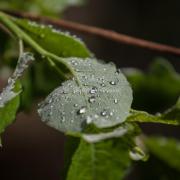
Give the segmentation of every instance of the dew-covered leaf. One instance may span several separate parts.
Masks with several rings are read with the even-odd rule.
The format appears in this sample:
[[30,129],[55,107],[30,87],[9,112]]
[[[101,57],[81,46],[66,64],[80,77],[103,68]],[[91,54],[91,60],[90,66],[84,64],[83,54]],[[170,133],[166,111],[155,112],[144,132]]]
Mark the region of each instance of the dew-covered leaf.
[[83,42],[78,38],[74,36],[72,36],[67,32],[63,32],[54,28],[50,26],[42,25],[40,25],[35,22],[23,19],[14,19],[13,17],[14,22],[19,26],[34,40],[43,48],[47,51],[48,51],[60,57],[84,57],[82,58],[88,57],[91,55],[89,51]]
[[177,73],[171,64],[167,61],[161,58],[158,58],[158,59],[154,61],[150,67],[149,72],[145,73],[137,69],[129,68],[124,69],[123,73],[124,72],[128,80],[132,86],[133,92],[133,98],[134,96],[132,107],[139,110],[147,111],[151,113],[155,113],[158,111],[163,111],[174,104],[179,96],[180,94],[180,74]]
[[17,65],[11,77],[9,77],[7,85],[2,91],[0,94],[0,133],[2,133],[6,127],[12,123],[15,118],[16,113],[20,103],[20,99],[19,94],[22,92],[21,85],[19,82],[19,79],[22,75],[25,70],[28,66],[29,62],[34,60],[33,54],[25,52],[21,54],[18,60]]
[[83,131],[86,126],[91,123],[95,124],[99,128],[111,127],[121,123],[125,121],[127,116],[128,116],[132,100],[132,91],[130,86],[123,74],[112,64],[104,64],[92,59],[68,58],[67,61],[74,70],[75,71],[75,75],[74,79],[66,81],[58,88],[53,91],[45,100],[40,106],[39,111],[42,121],[46,122],[50,126],[55,128],[63,132],[74,132]]
[[165,163],[172,168],[176,169],[176,170],[180,171],[180,142],[177,140],[172,138],[158,137],[151,137],[146,139],[146,144],[150,152],[151,153],[159,159],[163,161]]
[[90,143],[90,144],[82,140],[79,146],[72,159],[72,163],[69,170],[67,178],[67,180],[74,180],[74,178],[77,180],[113,180],[122,180],[124,177],[128,172],[131,162],[128,152],[128,147],[126,143],[120,139],[110,139],[112,140],[108,140],[97,143]]
[[127,119],[127,121],[136,122],[146,123],[147,122],[158,123],[174,125],[180,125],[180,98],[179,98],[175,106],[174,106],[170,109],[166,111],[167,112],[161,114],[159,113],[155,115],[153,115],[143,111],[132,110],[130,111],[130,115]]
[[7,103],[13,99],[20,94],[21,91],[14,91],[15,85],[17,80],[22,76],[23,72],[27,69],[29,62],[33,61],[34,59],[33,55],[32,54],[28,52],[25,52],[21,54],[18,60],[17,65],[12,75],[8,80],[8,84],[7,85],[2,91],[0,94],[0,108],[3,108],[5,105]]

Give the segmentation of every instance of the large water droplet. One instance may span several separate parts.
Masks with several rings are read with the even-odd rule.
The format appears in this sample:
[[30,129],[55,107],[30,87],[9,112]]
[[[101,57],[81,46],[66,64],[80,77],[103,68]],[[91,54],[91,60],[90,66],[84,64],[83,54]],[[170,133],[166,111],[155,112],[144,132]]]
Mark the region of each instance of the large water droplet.
[[141,160],[146,158],[146,156],[142,150],[138,147],[133,148],[130,152],[129,150],[129,155],[131,159],[136,161]]
[[116,85],[116,82],[114,81],[110,81],[111,86],[112,85]]
[[104,109],[101,113],[102,116],[106,116],[107,115],[107,111],[105,110]]
[[114,103],[117,104],[118,103],[118,99],[114,99]]
[[92,123],[92,119],[93,120],[89,115],[86,120],[87,125],[88,124]]
[[86,111],[86,107],[84,105],[83,108],[82,106],[78,112],[78,114],[84,114]]
[[91,91],[90,89],[90,94],[94,94],[97,93],[97,88],[96,87],[92,87]]
[[91,103],[94,103],[96,99],[95,96],[91,96],[93,97],[90,97],[88,101]]

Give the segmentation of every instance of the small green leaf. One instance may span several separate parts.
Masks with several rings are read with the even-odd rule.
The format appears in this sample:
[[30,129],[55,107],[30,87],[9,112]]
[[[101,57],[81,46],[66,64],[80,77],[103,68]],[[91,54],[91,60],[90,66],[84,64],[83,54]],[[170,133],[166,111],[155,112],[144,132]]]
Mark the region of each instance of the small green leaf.
[[[20,104],[20,97],[19,95],[17,96],[11,100],[6,104],[5,105],[4,107],[0,108],[0,135],[3,131],[4,133],[5,128],[13,122],[16,116],[16,113]],[[21,91],[21,86],[19,82],[16,82],[15,89],[13,89],[17,92]]]
[[147,122],[160,123],[165,124],[176,125],[180,125],[180,98],[179,98],[175,106],[174,106],[170,109],[164,113],[162,114],[153,115],[149,114],[146,112],[142,111],[132,110],[130,111],[130,115],[127,119],[127,121],[138,122],[144,123]]
[[90,52],[89,51],[86,47],[84,43],[78,38],[74,36],[69,35],[68,31],[65,33],[51,27],[50,26],[40,25],[35,22],[23,19],[13,19],[15,18],[11,19],[21,28],[36,42],[43,48],[47,51],[48,51],[60,57],[83,57],[83,58],[91,56]]
[[171,167],[176,169],[176,170],[180,171],[180,143],[179,141],[172,138],[158,137],[151,137],[146,139],[146,144],[149,149],[150,152],[159,159],[163,161],[163,162],[167,164]]
[[72,159],[72,163],[69,170],[67,178],[67,180],[74,180],[74,178],[77,180],[122,180],[127,173],[128,173],[128,169],[131,163],[128,152],[128,148],[126,144],[122,140],[118,139],[112,139],[110,140],[104,141],[99,143],[91,144],[88,143],[82,140],[79,146]]
[[82,5],[84,1],[85,0],[51,0],[51,2],[50,4],[48,0],[33,0],[29,1],[19,0],[13,1],[15,0],[1,0],[0,3],[1,10],[2,9],[20,10],[27,11],[29,11],[34,13],[50,15],[57,15],[61,12],[65,10],[68,6],[73,6]]
[[71,80],[66,81],[58,88],[51,93],[41,105],[39,111],[42,121],[46,122],[49,126],[53,127],[63,132],[74,132],[83,131],[85,127],[89,124],[93,123],[100,128],[111,127],[116,125],[125,121],[127,116],[128,116],[132,100],[132,91],[130,86],[123,74],[117,70],[113,64],[105,64],[97,62],[95,59],[91,59],[69,58],[67,61],[74,71],[75,77]]
[[19,82],[19,78],[23,75],[23,73],[28,66],[30,61],[33,61],[34,59],[33,55],[31,53],[27,52],[21,52],[16,67],[12,75],[8,80],[8,84],[7,85],[0,94],[0,133],[2,133],[6,127],[12,123],[15,118],[16,113],[20,103],[20,93],[22,92],[21,85]]

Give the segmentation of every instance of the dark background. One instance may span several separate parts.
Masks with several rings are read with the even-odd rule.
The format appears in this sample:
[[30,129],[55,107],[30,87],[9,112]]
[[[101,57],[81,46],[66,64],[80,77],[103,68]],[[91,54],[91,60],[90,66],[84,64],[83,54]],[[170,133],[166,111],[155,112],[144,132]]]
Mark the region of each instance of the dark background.
[[[87,4],[83,7],[73,8],[69,8],[65,13],[64,18],[82,23],[96,26],[108,29],[149,40],[168,44],[176,46],[180,46],[180,0],[153,0],[149,1],[145,0],[89,0]],[[0,168],[1,170],[0,179],[5,180],[17,179],[20,180],[59,180],[63,162],[63,149],[65,140],[62,134],[52,129],[41,123],[36,111],[37,107],[35,106],[33,111],[28,114],[19,113],[16,122],[11,126],[7,130],[3,135],[3,148],[0,149]],[[163,55],[151,51],[129,46],[92,36],[79,35],[83,39],[94,54],[99,58],[114,62],[120,67],[137,67],[146,70],[154,57]],[[144,129],[146,133],[163,133],[170,136],[175,135],[176,137],[180,137],[179,128],[171,127],[170,129],[165,126],[159,126],[155,129],[155,125],[147,125]],[[180,71],[180,58],[167,55],[162,56],[168,58],[177,70]],[[129,179],[135,180],[135,177]]]

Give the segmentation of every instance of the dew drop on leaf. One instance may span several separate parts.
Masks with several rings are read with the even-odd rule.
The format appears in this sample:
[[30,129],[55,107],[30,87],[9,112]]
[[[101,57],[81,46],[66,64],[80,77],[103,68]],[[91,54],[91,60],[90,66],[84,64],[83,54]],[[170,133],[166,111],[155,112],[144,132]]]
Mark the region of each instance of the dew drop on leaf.
[[114,103],[117,104],[118,103],[118,99],[114,99]]
[[94,103],[96,99],[95,96],[91,96],[93,97],[90,97],[88,101],[91,103]]
[[86,107],[84,105],[83,108],[82,106],[78,112],[78,114],[84,114],[86,111]]
[[90,90],[90,94],[94,94],[97,93],[97,89],[98,88],[94,87]]
[[112,85],[116,85],[116,82],[114,81],[110,81],[111,86]]
[[129,155],[132,160],[137,161],[141,160],[146,158],[146,156],[144,152],[138,147],[134,147],[133,149],[129,151]]
[[105,110],[104,109],[101,113],[102,116],[106,116],[107,115],[107,111]]

